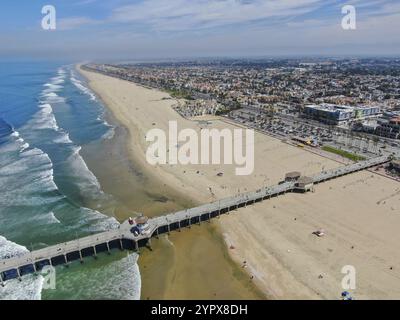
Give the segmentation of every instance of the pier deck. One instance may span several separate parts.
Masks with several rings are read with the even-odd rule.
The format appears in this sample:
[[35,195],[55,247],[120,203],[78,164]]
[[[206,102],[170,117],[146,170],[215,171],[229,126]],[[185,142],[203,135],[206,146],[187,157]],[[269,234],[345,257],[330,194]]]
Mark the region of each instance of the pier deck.
[[[249,205],[289,192],[300,191],[295,181],[287,181],[274,186],[261,188],[255,191],[237,195],[193,208],[153,218],[148,220],[149,227],[142,234],[135,236],[131,231],[132,226],[126,221],[117,228],[71,241],[30,252],[12,258],[0,260],[0,284],[10,279],[19,278],[26,274],[38,272],[45,266],[49,265],[54,266],[65,264],[71,261],[82,260],[88,256],[95,256],[100,252],[106,252],[116,248],[132,250],[138,250],[149,243],[151,238],[172,231],[207,221],[241,207]],[[311,177],[312,183],[316,184],[389,162],[390,158],[385,155],[323,172]]]

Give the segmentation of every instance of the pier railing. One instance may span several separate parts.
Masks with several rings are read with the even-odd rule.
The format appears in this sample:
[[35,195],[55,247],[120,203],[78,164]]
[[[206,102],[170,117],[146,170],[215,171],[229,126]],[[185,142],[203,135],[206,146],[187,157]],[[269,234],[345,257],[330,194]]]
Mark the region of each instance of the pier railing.
[[[132,226],[127,222],[122,223],[119,228],[110,230],[78,239],[27,253],[16,257],[0,260],[0,281],[3,286],[6,280],[20,278],[26,274],[37,272],[47,265],[56,266],[78,260],[82,262],[85,257],[90,256],[96,257],[99,252],[109,252],[114,248],[134,250],[149,244],[152,237],[156,237],[164,233],[169,233],[173,230],[189,227],[194,224],[198,224],[234,210],[289,192],[297,191],[304,192],[309,190],[300,188],[295,181],[284,181],[277,185],[261,188],[255,191],[239,194],[234,196],[162,216],[153,218],[148,220],[149,227],[138,236],[131,232]],[[311,184],[316,184],[359,171],[383,164],[390,161],[390,157],[384,156],[370,159],[331,170],[324,171],[310,178]]]

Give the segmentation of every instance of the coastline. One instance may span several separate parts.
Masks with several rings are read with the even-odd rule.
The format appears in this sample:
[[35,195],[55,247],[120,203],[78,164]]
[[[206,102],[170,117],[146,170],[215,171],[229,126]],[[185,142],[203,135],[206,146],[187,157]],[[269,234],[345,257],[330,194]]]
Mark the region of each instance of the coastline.
[[[223,238],[217,230],[218,226],[213,223],[202,227],[197,230],[193,230],[168,237],[162,237],[152,245],[152,252],[142,251],[138,262],[142,277],[142,299],[184,299],[188,297],[194,299],[264,299],[265,295],[249,281],[249,277],[233,261],[226,250]],[[174,190],[172,184],[164,183],[158,174],[154,174],[153,170],[147,166],[143,166],[144,160],[144,146],[137,145],[135,137],[140,136],[135,127],[129,126],[132,131],[127,130],[126,123],[115,118],[114,109],[110,108],[106,98],[102,95],[101,90],[90,85],[91,89],[98,95],[109,112],[107,121],[116,126],[115,140],[103,142],[100,151],[98,144],[86,150],[87,155],[97,153],[96,158],[100,159],[105,156],[115,158],[106,160],[114,164],[125,158],[129,161],[129,167],[134,166],[136,172],[140,172],[140,179],[137,179],[136,174],[131,175],[126,164],[124,169],[119,168],[117,173],[110,179],[110,172],[104,172],[104,167],[100,166],[97,160],[87,162],[101,182],[103,188],[106,183],[105,191],[112,194],[115,189],[116,181],[113,181],[114,177],[124,175],[131,182],[123,187],[135,188],[136,183],[141,184],[141,188],[151,188],[152,192],[161,195],[168,194],[167,202],[154,201],[154,197],[143,194],[145,206],[140,208],[144,210],[136,210],[138,198],[127,199],[123,195],[120,199],[124,204],[115,217],[121,221],[138,212],[143,212],[149,216],[155,216],[187,207],[191,207],[199,203],[194,197],[190,197],[186,191],[183,196],[178,187]],[[192,269],[188,254],[194,259],[204,261]],[[219,271],[213,274],[208,273],[209,266],[214,264]],[[185,271],[190,270],[192,274],[204,275],[202,279],[196,279]],[[89,75],[78,68],[76,69],[90,82]],[[197,246],[198,238],[202,239],[202,244]],[[184,270],[181,274],[176,275],[176,270]],[[191,250],[195,247],[198,252]],[[191,288],[198,288],[194,292]]]
[[[353,292],[357,299],[400,297],[399,272],[392,267],[400,262],[400,253],[390,249],[392,244],[400,241],[396,228],[400,223],[400,204],[400,189],[398,183],[369,171],[364,171],[319,185],[314,193],[288,195],[241,209],[212,223],[224,244],[224,250],[220,251],[220,255],[228,254],[241,274],[247,274],[247,285],[251,276],[251,282],[267,297],[273,299],[340,299],[343,266],[352,265],[356,267],[358,276],[357,289]],[[209,166],[194,165],[182,166],[153,166],[151,171],[167,185],[202,203],[249,190],[255,190],[261,186],[277,184],[288,171],[300,171],[305,175],[312,175],[320,171],[340,166],[338,162],[284,143],[274,138],[255,132],[255,170],[251,176],[235,177],[233,165]],[[179,128],[191,128],[197,131],[201,130],[202,123],[181,118],[171,107],[171,100],[161,99],[167,95],[156,90],[147,89],[126,81],[90,72],[92,90],[101,95],[108,107],[119,114],[119,118],[128,127],[133,126],[138,130],[137,136],[143,143],[135,148],[142,151],[142,166],[148,165],[144,162],[145,133],[156,124],[157,128],[167,129],[168,120],[177,120]],[[172,242],[176,247],[182,239],[188,244],[194,232],[184,232],[171,235]],[[219,120],[211,120],[210,127],[219,129],[238,127]],[[321,228],[326,229],[327,236],[321,239],[311,233]],[[187,263],[184,269],[174,265],[171,269],[183,273],[191,268],[194,263]],[[190,298],[194,296],[183,290],[179,298]],[[157,297],[174,297],[167,288],[163,295]],[[166,279],[176,279],[177,275],[166,272]],[[174,248],[175,256],[187,247]],[[223,286],[229,282],[222,278],[220,282]],[[216,175],[219,171],[224,173],[222,177]],[[185,260],[186,256],[175,260]]]

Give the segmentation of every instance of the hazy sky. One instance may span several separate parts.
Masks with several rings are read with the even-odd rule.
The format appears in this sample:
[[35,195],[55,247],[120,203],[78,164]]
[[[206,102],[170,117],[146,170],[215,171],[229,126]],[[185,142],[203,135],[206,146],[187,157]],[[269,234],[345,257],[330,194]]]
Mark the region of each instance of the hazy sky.
[[[400,55],[400,0],[394,0],[207,0],[25,0],[1,0],[0,21],[0,56],[21,58],[123,59],[217,56],[262,56],[295,55]],[[357,15],[357,30],[342,30],[341,23],[343,16],[342,7],[347,4],[355,5]],[[43,5],[53,5],[56,9],[57,29],[52,31],[42,29],[41,22],[44,15],[41,12]]]

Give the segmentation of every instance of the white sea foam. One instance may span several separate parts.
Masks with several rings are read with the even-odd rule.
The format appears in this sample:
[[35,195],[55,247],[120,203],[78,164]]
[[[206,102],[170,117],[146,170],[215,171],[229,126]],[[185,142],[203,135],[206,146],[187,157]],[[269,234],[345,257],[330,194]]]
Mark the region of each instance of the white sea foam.
[[54,143],[65,144],[67,144],[72,143],[72,142],[70,138],[68,133],[65,133],[54,139],[53,140]]
[[[91,172],[86,163],[83,159],[80,154],[81,147],[77,145],[74,149],[73,153],[69,156],[68,161],[70,165],[70,174],[77,177],[79,181],[80,187],[82,189],[88,191],[92,190],[99,193],[103,194],[100,184],[95,175]],[[94,186],[94,190],[93,189]]]
[[57,137],[53,139],[53,142],[58,143],[69,144],[73,143],[69,136],[69,133],[66,132],[59,128],[58,124],[53,111],[51,104],[45,104],[39,105],[39,111],[33,116],[32,120],[28,123],[32,128],[37,130],[44,129],[53,129],[58,133]]
[[46,94],[43,96],[50,97],[60,97],[56,94],[57,93],[51,92]]
[[57,85],[62,84],[66,81],[64,79],[59,77],[54,77],[56,78],[52,78],[52,84]]
[[20,174],[21,174],[25,172],[29,172],[33,163],[33,162],[37,162],[35,161],[31,161],[35,159],[23,157],[15,161],[13,161],[7,164],[2,166],[0,169],[0,177],[5,176]]
[[[47,191],[58,190],[57,186],[54,181],[53,165],[49,156],[40,149],[32,147],[16,131],[12,133],[13,142],[2,146],[1,150],[0,169],[1,180],[5,186],[14,186],[10,190],[6,188],[0,192],[0,208],[15,204],[28,206],[55,202],[65,197],[64,195],[44,197],[34,191]],[[44,103],[39,106],[39,110],[21,130],[23,136],[32,144],[40,137],[43,144],[45,137],[51,136],[51,142],[58,143],[71,144],[73,152],[66,162],[71,168],[70,172],[82,191],[94,191],[104,195],[97,179],[89,169],[80,154],[81,146],[75,146],[66,132],[58,126],[53,110],[52,104],[66,101],[56,93],[62,88],[66,72],[62,69],[58,71],[58,76],[51,79],[50,83],[44,85],[41,98]],[[115,290],[122,295],[117,298],[140,299],[140,274],[137,264],[123,260],[118,261],[109,269],[112,274],[108,277],[116,287],[99,282],[93,283],[93,287],[100,288],[100,294],[104,294],[104,297],[115,297]],[[80,208],[81,212],[76,218],[76,223],[71,223],[75,217],[65,225],[66,230],[71,227],[76,229],[96,232],[119,227],[118,221],[97,211],[86,208]],[[7,282],[6,288],[0,292],[0,300],[3,296],[8,299],[41,299],[42,277],[35,278],[30,276],[25,276],[23,282],[15,281]],[[58,203],[47,213],[36,213],[35,222],[40,221],[44,224],[61,224],[57,217]],[[8,147],[10,151],[19,151],[20,158],[16,161],[10,156],[3,153]],[[41,129],[50,129],[56,131],[55,135],[42,134]],[[115,129],[106,123],[111,129],[105,134],[112,138]],[[6,251],[10,252],[10,249],[5,250],[0,238],[0,253]],[[109,271],[98,270],[99,274]],[[27,249],[21,246],[20,250]],[[58,105],[53,105],[55,109]]]
[[[29,144],[23,139],[18,131],[14,131],[10,136],[10,140],[1,146],[0,151],[2,156],[0,159],[0,176],[2,184],[0,186],[0,203],[4,206],[8,206],[11,204],[26,205],[51,203],[59,200],[60,197],[49,197],[43,198],[34,191],[39,190],[42,192],[58,190],[53,178],[53,165],[49,156],[40,149],[36,148],[31,148]],[[16,152],[19,152],[16,159]]]
[[120,223],[113,217],[108,217],[96,210],[91,209],[83,207],[81,209],[84,218],[83,223],[89,225],[87,229],[87,231],[92,232],[100,232],[112,229],[116,229],[120,227]]
[[45,87],[57,89],[59,89],[63,88],[63,86],[57,85],[53,83],[47,83],[43,85]]
[[50,79],[51,83],[51,84],[55,85],[59,85],[65,82],[65,78],[66,74],[64,70],[59,70],[58,73],[58,75]]
[[102,122],[103,125],[108,127],[111,128],[115,128],[115,127],[107,122],[104,118],[105,116],[103,112],[103,115],[97,117],[96,120],[100,122]]
[[55,215],[55,213],[51,211],[46,217],[48,218],[51,223],[55,223],[60,224],[61,222]]
[[115,135],[115,127],[107,122],[108,121],[104,120],[105,115],[103,112],[102,116],[98,116],[96,120],[100,122],[101,121],[103,125],[109,128],[109,129],[102,137],[102,139],[107,140],[111,140]]
[[139,268],[137,263],[138,255],[134,253],[118,261],[116,261],[106,266],[104,270],[101,270],[102,278],[106,276],[109,281],[98,282],[94,285],[93,285],[104,298],[111,297],[115,299],[128,300],[140,300],[141,292],[141,277]]
[[63,86],[56,84],[51,83],[47,83],[43,86],[48,88],[46,89],[45,90],[44,88],[43,93],[47,94],[48,93],[61,91],[63,88]]
[[21,151],[19,152],[22,152],[29,148],[30,147],[29,143],[24,143],[21,147]]
[[28,252],[27,248],[23,246],[17,244],[8,240],[2,236],[0,236],[0,259],[6,259],[20,256]]
[[[0,300],[40,300],[43,283],[43,277],[40,276],[36,277],[33,275],[28,275],[23,277],[23,281],[13,280],[7,281],[4,287],[0,287]],[[24,254],[29,251],[25,247],[12,242],[1,236],[0,237],[0,259],[4,259],[17,256]]]
[[106,120],[103,120],[103,124],[108,127],[113,128],[115,128],[113,126],[109,124]]
[[0,300],[41,300],[41,294],[43,286],[44,279],[41,275],[37,276],[32,275],[28,275],[23,277],[23,281],[20,282],[19,280],[15,279],[6,282],[5,288],[0,287]]
[[129,300],[139,300],[141,293],[141,286],[140,271],[137,263],[138,255],[134,253],[115,261],[111,261],[105,262],[101,268],[88,268],[82,267],[73,274],[71,273],[57,279],[57,287],[63,294],[67,295],[73,299],[91,300],[96,299]]
[[32,216],[32,218],[30,220],[34,221],[35,223],[48,225],[49,224],[61,224],[61,221],[56,217],[54,212],[52,211],[51,211],[46,214],[41,214],[38,216]]
[[71,71],[71,75],[70,79],[73,84],[82,92],[87,95],[91,97],[89,98],[94,101],[96,100],[96,96],[95,95],[90,89],[83,85],[83,83],[79,80],[75,78],[72,72]]
[[[1,149],[3,155],[0,170],[0,178],[2,183],[0,187],[0,206],[5,207],[12,205],[26,206],[50,204],[59,201],[63,196],[42,197],[41,193],[59,190],[54,181],[52,163],[48,155],[41,150],[36,148],[21,150],[17,160],[4,152],[3,146]],[[20,144],[16,140],[13,145]],[[18,147],[23,148],[21,145]]]
[[[43,138],[48,137],[51,139],[50,143],[58,143],[68,145],[70,145],[65,147],[66,150],[71,150],[71,153],[65,161],[65,165],[68,166],[67,170],[68,174],[79,188],[80,192],[86,196],[91,196],[95,199],[103,199],[105,195],[101,188],[100,184],[95,175],[90,170],[80,154],[81,146],[77,145],[71,140],[68,132],[59,127],[51,103],[44,103],[39,105],[39,110],[22,130],[28,132],[30,134],[32,139],[39,139],[43,142],[42,135],[40,130],[45,129],[50,129],[54,130],[54,134],[44,134]],[[55,92],[45,94],[48,100],[59,97]],[[108,135],[112,137],[113,133],[111,130]]]
[[[24,142],[24,140],[22,139],[18,139],[16,140],[15,141],[17,143],[14,143],[14,141],[11,141],[11,142],[1,145],[1,149],[2,159],[6,159],[5,156],[7,153],[21,150],[21,147],[20,147]],[[1,161],[0,164],[1,166]]]
[[[70,138],[68,133],[59,127],[53,111],[52,105],[48,102],[43,104],[39,105],[39,110],[27,124],[28,130],[30,132],[45,129],[52,129],[56,132],[56,136],[52,138],[52,142],[57,143],[69,144],[72,151],[66,162],[70,166],[69,170],[69,174],[75,178],[76,183],[79,187],[81,191],[87,194],[91,193],[100,195],[104,194],[98,181],[94,174],[89,169],[80,154],[81,146],[76,146]],[[56,93],[50,93],[45,95],[50,99],[59,97]]]
[[34,115],[32,119],[29,123],[31,124],[34,129],[50,129],[59,130],[59,128],[53,112],[51,104],[47,103],[45,104],[39,105],[39,111]]
[[102,139],[107,140],[111,140],[115,135],[115,128],[113,127],[109,129],[102,137]]
[[41,97],[43,98],[45,103],[61,103],[66,101],[65,98],[61,97],[56,93],[53,91],[48,91],[48,93],[45,89],[42,93]]

